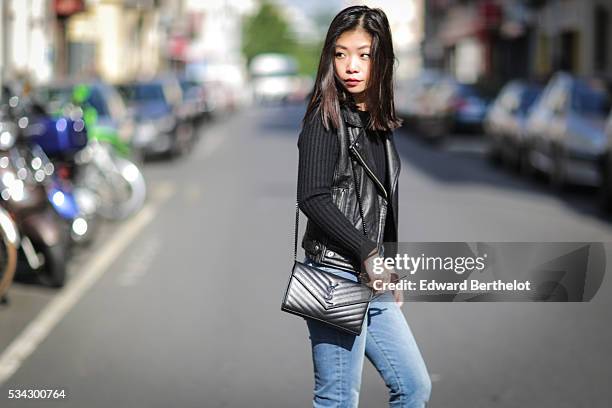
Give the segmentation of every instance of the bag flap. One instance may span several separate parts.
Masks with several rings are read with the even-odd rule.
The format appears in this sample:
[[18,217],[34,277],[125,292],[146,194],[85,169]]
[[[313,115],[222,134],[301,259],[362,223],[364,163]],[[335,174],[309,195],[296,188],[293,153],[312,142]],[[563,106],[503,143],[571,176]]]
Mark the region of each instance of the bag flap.
[[371,300],[372,296],[372,290],[364,285],[336,275],[296,261],[294,265],[293,275],[317,300],[326,309],[331,309],[343,306],[367,302]]

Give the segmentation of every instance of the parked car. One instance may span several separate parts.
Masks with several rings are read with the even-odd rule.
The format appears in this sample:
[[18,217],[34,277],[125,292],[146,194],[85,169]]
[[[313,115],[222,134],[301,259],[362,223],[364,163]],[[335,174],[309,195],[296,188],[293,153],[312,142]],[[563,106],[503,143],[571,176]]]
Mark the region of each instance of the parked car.
[[483,125],[485,133],[489,140],[488,156],[495,163],[502,161],[506,164],[519,169],[525,169],[525,132],[526,118],[529,110],[540,95],[543,89],[541,85],[523,80],[513,80],[504,86],[492,104],[485,118]]
[[248,77],[248,73],[240,61],[216,61],[212,59],[199,59],[197,58],[186,63],[184,69],[184,75],[189,78],[196,81],[205,87],[207,99],[210,105],[211,115],[211,119],[221,118],[243,107],[251,105],[253,94],[252,83]]
[[394,94],[396,111],[400,117],[404,119],[407,126],[416,127],[416,119],[423,115],[424,100],[431,87],[442,77],[442,73],[436,70],[427,69],[423,71],[415,77],[404,81],[397,81]]
[[607,152],[607,143],[604,129],[606,118],[610,111],[610,93],[604,81],[594,78],[581,78],[560,71],[549,82],[527,118],[526,137],[529,165],[548,175],[552,185],[560,189],[568,183],[595,186],[600,186],[603,180],[601,163]]
[[47,111],[57,113],[68,103],[72,101],[73,97],[73,91],[77,85],[85,85],[88,90],[87,103],[91,105],[97,112],[96,125],[100,128],[111,128],[118,136],[120,140],[128,145],[132,143],[132,139],[135,133],[135,123],[121,96],[113,86],[102,81],[85,81],[83,82],[73,82],[55,83],[44,86],[38,87],[33,92],[35,99],[47,106]]
[[400,107],[400,115],[406,118],[408,123],[422,136],[431,142],[439,142],[451,133],[467,131],[480,131],[488,108],[488,101],[478,90],[474,85],[460,83],[450,76],[434,71],[430,71],[421,75],[414,83],[407,86],[405,90],[401,91],[398,100]]
[[600,188],[600,203],[604,211],[608,212],[612,212],[612,111],[611,111],[606,122],[605,128],[606,144],[605,153],[601,161],[601,168],[602,182]]
[[189,150],[192,144],[194,131],[188,106],[184,105],[181,87],[177,77],[164,77],[145,81],[135,82],[118,86],[119,91],[123,96],[131,110],[137,123],[137,128],[134,138],[134,143],[143,153],[145,157],[163,154],[173,156],[184,154]]
[[179,77],[179,82],[181,87],[183,102],[184,107],[185,105],[185,116],[194,122],[194,125],[198,126],[202,124],[204,120],[209,119],[211,115],[213,105],[210,100],[210,96],[206,86],[203,84],[191,79],[184,77]]
[[431,86],[424,97],[422,114],[418,117],[420,128],[426,137],[435,141],[442,139],[451,133],[461,131],[481,131],[483,122],[488,108],[488,102],[473,85],[461,83],[450,77],[442,77]]

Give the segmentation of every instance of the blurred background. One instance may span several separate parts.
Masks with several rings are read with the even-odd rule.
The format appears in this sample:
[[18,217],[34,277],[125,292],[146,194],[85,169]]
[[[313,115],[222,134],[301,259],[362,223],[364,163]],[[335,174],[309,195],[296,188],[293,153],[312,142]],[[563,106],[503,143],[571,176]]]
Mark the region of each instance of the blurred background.
[[[325,32],[334,16],[344,7],[360,3],[384,9],[392,28],[395,53],[395,107],[405,124],[394,135],[402,163],[400,186],[400,241],[533,241],[604,242],[612,242],[612,75],[612,0],[404,0],[400,1],[282,0],[0,0],[0,396],[3,406],[293,407],[310,405],[313,381],[309,339],[304,321],[279,311],[291,261],[298,133],[315,76]],[[587,303],[408,303],[402,307],[424,357],[433,382],[431,407],[606,407],[610,406],[611,283],[607,277],[593,300]],[[365,364],[360,407],[386,407],[386,387],[371,364]],[[45,400],[8,398],[13,389],[57,389],[55,397]]]

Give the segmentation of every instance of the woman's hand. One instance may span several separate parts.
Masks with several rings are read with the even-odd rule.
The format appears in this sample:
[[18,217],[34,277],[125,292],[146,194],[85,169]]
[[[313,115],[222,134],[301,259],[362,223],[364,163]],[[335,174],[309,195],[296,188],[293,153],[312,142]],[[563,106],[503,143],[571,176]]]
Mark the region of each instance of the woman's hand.
[[[383,292],[383,285],[391,281],[391,274],[395,271],[391,268],[387,268],[383,265],[375,269],[374,263],[374,259],[378,258],[378,252],[375,248],[368,256],[364,261],[364,269],[367,274],[368,278],[367,286],[368,286],[375,290],[375,293]],[[378,290],[375,288],[379,288]]]
[[[403,290],[396,289],[394,290],[393,291],[393,295],[396,303],[400,308],[403,304],[404,302]],[[396,272],[392,272],[394,273],[391,273],[391,281],[394,282],[399,282],[399,276]]]
[[[375,290],[377,294],[386,291],[383,289],[385,283],[394,282],[399,282],[399,275],[393,267],[387,267],[383,265],[375,270],[374,263],[374,259],[379,255],[375,248],[364,261],[364,267],[369,279],[367,283],[368,286]],[[403,290],[395,289],[392,291],[395,302],[401,307],[404,299]],[[382,288],[378,290],[375,288]],[[382,268],[382,271],[378,270]]]

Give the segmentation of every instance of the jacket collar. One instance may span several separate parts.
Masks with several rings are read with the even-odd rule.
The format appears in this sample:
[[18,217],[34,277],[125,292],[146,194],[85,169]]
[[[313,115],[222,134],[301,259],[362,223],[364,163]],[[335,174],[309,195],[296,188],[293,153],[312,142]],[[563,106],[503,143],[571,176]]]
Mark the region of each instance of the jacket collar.
[[362,121],[358,110],[354,107],[350,106],[346,104],[342,104],[340,109],[343,117],[346,123],[352,126],[362,128],[366,126]]

